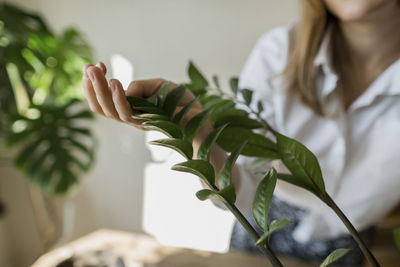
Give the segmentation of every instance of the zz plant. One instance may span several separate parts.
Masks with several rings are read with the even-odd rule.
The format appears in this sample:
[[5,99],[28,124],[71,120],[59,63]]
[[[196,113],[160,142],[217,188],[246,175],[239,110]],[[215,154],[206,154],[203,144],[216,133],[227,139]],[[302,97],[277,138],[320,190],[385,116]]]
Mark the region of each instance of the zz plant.
[[[380,266],[353,226],[326,191],[320,167],[316,156],[301,143],[274,130],[260,115],[264,108],[261,102],[257,102],[257,111],[250,108],[253,92],[248,89],[239,89],[237,77],[230,80],[231,94],[225,93],[220,87],[218,78],[214,75],[215,90],[208,89],[209,83],[191,61],[188,68],[190,83],[171,89],[169,83],[159,90],[157,94],[146,99],[128,96],[127,99],[137,114],[133,118],[143,120],[143,129],[160,131],[169,138],[152,141],[151,144],[171,148],[184,156],[186,161],[173,166],[172,170],[191,173],[199,177],[209,187],[195,193],[198,199],[205,200],[213,196],[218,198],[233,214],[246,230],[260,250],[266,255],[274,267],[283,265],[269,247],[268,242],[272,233],[289,225],[288,220],[275,220],[268,224],[268,216],[270,203],[275,187],[278,178],[309,191],[315,195],[335,212],[343,222],[361,249],[367,260],[374,266]],[[281,160],[292,174],[285,174],[277,173],[275,169],[270,169],[259,184],[255,195],[252,210],[255,221],[264,234],[260,236],[241,213],[235,205],[236,196],[235,187],[231,179],[233,167],[239,155],[257,158],[255,164],[271,160]],[[210,161],[210,151],[215,143],[230,154],[217,175]],[[193,152],[192,141],[197,132],[207,120],[211,121],[215,130],[206,137],[201,144],[195,156]],[[205,110],[193,117],[184,125],[183,120],[195,101],[199,101]],[[337,249],[330,254],[320,266],[327,266],[347,253],[348,249]],[[197,98],[178,111],[176,109],[185,92],[188,87]],[[250,111],[237,108],[235,103],[241,103],[248,107]],[[272,133],[275,138],[276,142],[264,136],[266,132]]]

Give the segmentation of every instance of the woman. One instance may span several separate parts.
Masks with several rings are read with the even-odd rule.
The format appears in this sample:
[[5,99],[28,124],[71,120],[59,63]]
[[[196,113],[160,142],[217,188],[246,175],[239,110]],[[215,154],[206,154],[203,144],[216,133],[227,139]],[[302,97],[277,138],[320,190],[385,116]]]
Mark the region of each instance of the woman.
[[[358,229],[362,231],[374,225],[400,201],[400,174],[396,167],[400,154],[400,142],[396,141],[400,133],[400,8],[399,0],[302,0],[303,12],[298,23],[293,27],[278,28],[262,36],[255,47],[246,64],[240,78],[240,87],[253,88],[255,98],[264,102],[267,108],[262,114],[278,131],[302,142],[315,153],[321,164],[327,190]],[[278,183],[271,218],[287,218],[295,223],[290,228],[272,235],[271,246],[275,251],[307,259],[320,260],[337,247],[355,247],[342,224],[330,210],[310,194],[285,183]],[[124,95],[150,96],[167,82],[163,79],[153,79],[132,82],[125,93],[118,80],[111,80],[109,86],[104,75],[106,71],[104,64],[85,66],[83,80],[85,93],[91,109],[97,113],[140,128],[140,123],[129,117],[132,113]],[[248,173],[241,167],[235,166],[233,180],[238,191],[238,206],[247,210],[259,178]],[[220,168],[227,155],[219,148],[214,146],[211,159],[216,169]],[[212,129],[211,124],[207,122],[194,140],[195,148]],[[346,261],[353,264],[360,263],[362,257],[355,251]],[[188,103],[194,96],[188,91],[180,105]],[[194,116],[203,109],[197,102],[190,115]]]

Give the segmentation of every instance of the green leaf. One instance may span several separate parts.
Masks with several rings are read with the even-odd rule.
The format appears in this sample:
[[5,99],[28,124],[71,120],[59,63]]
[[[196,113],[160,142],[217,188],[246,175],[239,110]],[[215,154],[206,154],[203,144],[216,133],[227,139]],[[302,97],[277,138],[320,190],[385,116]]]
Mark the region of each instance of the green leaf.
[[8,147],[12,147],[18,143],[24,140],[29,136],[32,134],[35,134],[37,131],[37,129],[33,128],[29,128],[31,129],[27,129],[21,132],[11,134],[6,137],[6,146]]
[[231,153],[218,173],[218,184],[221,190],[232,184],[231,178],[232,176],[232,170],[240,153],[243,149],[247,142],[247,140],[246,140]]
[[245,111],[240,109],[233,108],[229,108],[220,113],[214,112],[210,118],[215,125],[217,123],[220,125],[223,123],[219,123],[218,122],[219,120],[223,120],[226,117],[230,117],[245,116],[249,116],[248,112]]
[[393,234],[395,243],[398,249],[400,250],[400,228],[397,228],[393,230]]
[[67,117],[70,119],[80,119],[89,118],[87,119],[93,118],[93,112],[92,112],[88,110],[84,110],[79,112],[78,112],[71,115],[67,115]]
[[168,93],[171,86],[171,82],[169,80],[165,85],[161,87],[157,93],[158,101],[158,106],[161,110],[162,109],[164,108],[164,104]]
[[212,78],[214,83],[216,87],[216,88],[220,89],[221,88],[220,85],[218,76],[214,75]]
[[86,128],[78,127],[72,127],[68,125],[66,125],[65,128],[69,128],[67,129],[73,132],[78,133],[82,135],[89,136],[91,135],[91,133],[90,129]]
[[183,133],[184,139],[192,143],[193,140],[196,134],[200,128],[201,128],[208,118],[211,112],[211,110],[206,110],[202,112],[193,117],[186,125],[183,131]]
[[[214,123],[217,119],[223,116],[223,114],[226,114],[226,112],[231,112],[229,111],[235,110],[235,104],[232,100],[224,99],[224,100],[217,104],[212,106],[213,110],[213,111],[210,116],[210,120]],[[220,125],[222,125],[221,123]]]
[[204,201],[213,196],[217,194],[217,192],[207,189],[203,189],[199,191],[196,194],[196,196],[199,200]]
[[262,246],[266,244],[269,240],[271,236],[272,233],[288,226],[292,224],[292,223],[284,219],[282,220],[274,220],[270,223],[269,227],[269,231],[265,232],[256,242],[257,247],[258,246]]
[[174,117],[172,121],[180,125],[182,122],[187,113],[190,109],[195,103],[197,99],[193,99],[180,110]]
[[223,125],[209,134],[203,141],[200,146],[197,153],[197,158],[200,159],[208,161],[210,160],[210,152],[213,146],[221,133],[227,125]]
[[260,113],[265,110],[264,109],[262,102],[259,100],[257,103],[258,113]]
[[146,98],[147,101],[158,107],[159,103],[159,98],[157,94],[154,94]]
[[243,89],[240,91],[242,95],[246,105],[249,106],[251,104],[253,95],[253,91],[252,91],[248,89]]
[[268,216],[270,203],[272,198],[276,183],[277,179],[277,174],[275,169],[271,168],[269,172],[267,173],[259,184],[257,188],[253,203],[252,210],[253,216],[257,224],[263,232],[268,232]]
[[71,115],[71,110],[75,108],[73,104],[80,102],[75,102],[72,104],[67,104],[60,106],[56,106],[48,104],[40,106],[31,106],[39,111],[39,117],[33,120],[20,115],[14,117],[26,123],[26,128],[17,135],[26,137],[22,139],[13,139],[15,145],[18,143],[20,148],[15,159],[16,166],[23,172],[30,182],[41,187],[42,190],[55,194],[65,194],[79,182],[81,175],[89,170],[93,163],[96,143],[89,129],[88,128],[72,127],[77,122],[87,125],[87,119],[91,118],[86,116],[87,112],[81,111],[74,114],[80,114],[79,116]]
[[150,144],[155,145],[167,147],[173,149],[182,155],[188,160],[192,159],[193,155],[193,149],[191,144],[184,140],[171,138],[172,139],[165,139],[157,140],[149,142]]
[[35,151],[44,140],[44,138],[38,138],[32,142],[28,143],[17,155],[14,160],[14,164],[18,167],[20,168],[24,168],[24,166],[34,153]]
[[169,117],[165,115],[157,114],[148,113],[144,113],[142,114],[132,115],[132,118],[142,120],[164,120],[169,121]]
[[325,194],[325,187],[323,179],[321,170],[317,159],[315,155],[302,144],[295,140],[278,133],[276,133],[278,151],[282,160],[286,166],[296,178],[300,179],[304,183],[308,185],[321,195]]
[[164,105],[164,108],[163,108],[168,116],[172,117],[173,113],[183,97],[185,93],[186,89],[183,85],[182,85],[173,89],[166,97]]
[[221,201],[225,201],[233,205],[236,200],[235,186],[232,184],[220,191],[215,191],[207,189],[204,189],[197,192],[196,195],[198,199],[203,201],[213,196],[217,196]]
[[142,123],[142,127],[148,130],[152,130],[159,131],[171,138],[175,138],[179,139],[182,138],[182,132],[180,128],[176,124],[169,121],[165,121],[160,120],[156,121],[147,121]]
[[211,187],[214,185],[215,181],[215,174],[213,166],[207,161],[201,160],[191,160],[177,164],[172,167],[172,170],[191,173],[199,177],[207,184]]
[[275,143],[270,140],[262,135],[254,133],[251,130],[242,128],[234,127],[229,126],[224,129],[217,140],[218,145],[226,151],[231,152],[236,148],[242,143],[247,140],[248,141],[246,145],[242,150],[241,155],[252,157],[256,157],[272,159],[278,159],[279,155],[277,151]]
[[230,86],[231,90],[234,94],[235,95],[237,94],[238,90],[238,85],[239,79],[236,77],[232,77],[230,80]]
[[198,69],[191,60],[189,63],[188,71],[188,75],[191,81],[192,87],[198,90],[206,88],[208,86],[208,82]]
[[207,102],[204,106],[205,109],[211,108],[212,107],[215,113],[216,112],[222,112],[222,111],[227,109],[232,108],[235,106],[235,102],[233,100],[229,99],[221,99],[210,105]]
[[188,83],[190,84],[185,84],[186,87],[197,97],[203,95],[207,93],[207,90],[203,88],[197,88],[199,87],[195,84],[194,84]]
[[234,203],[235,205],[236,198],[236,194],[234,184],[231,184],[226,187],[218,192],[218,195],[224,199],[224,200],[233,205]]
[[274,220],[270,223],[269,228],[269,233],[270,235],[274,232],[284,228],[287,227],[293,223],[291,222],[290,222],[285,219],[281,220]]
[[207,94],[206,95],[202,95],[199,97],[199,101],[202,106],[206,109],[213,106],[214,105],[222,101],[223,100],[221,96],[216,95],[212,94],[211,95]]
[[339,248],[330,253],[327,257],[320,265],[320,267],[326,267],[330,265],[334,262],[336,261],[347,254],[350,250],[351,249]]
[[163,110],[159,108],[152,103],[143,98],[139,97],[131,96],[126,96],[127,101],[129,102],[132,108],[132,109],[137,110],[144,111],[149,113],[158,114],[165,114]]

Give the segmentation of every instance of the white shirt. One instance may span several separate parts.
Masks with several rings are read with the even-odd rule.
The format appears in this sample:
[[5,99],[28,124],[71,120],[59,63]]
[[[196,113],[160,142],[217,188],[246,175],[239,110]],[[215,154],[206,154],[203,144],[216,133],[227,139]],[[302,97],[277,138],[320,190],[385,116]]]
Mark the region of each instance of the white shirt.
[[[330,53],[330,33],[326,34],[315,60],[316,78],[319,98],[327,117],[319,117],[308,107],[304,105],[296,94],[287,93],[282,76],[278,76],[286,66],[288,54],[290,27],[281,27],[264,34],[259,40],[247,61],[240,77],[239,87],[254,89],[254,104],[260,99],[266,108],[262,115],[279,132],[303,143],[316,155],[320,163],[327,191],[357,229],[361,230],[376,223],[400,202],[400,59],[387,68],[351,106],[345,111],[337,94],[336,85],[338,78],[332,67]],[[304,242],[313,238],[332,237],[348,232],[342,223],[330,209],[312,194],[284,182],[278,182],[275,193],[280,199],[308,210],[308,214],[297,227],[294,233],[294,239]],[[253,175],[242,168],[242,185],[238,193],[237,204],[242,211],[250,211],[256,187],[262,176]],[[242,165],[249,161],[249,158],[241,157]],[[283,168],[280,163],[277,168]],[[265,172],[269,166],[264,166]]]

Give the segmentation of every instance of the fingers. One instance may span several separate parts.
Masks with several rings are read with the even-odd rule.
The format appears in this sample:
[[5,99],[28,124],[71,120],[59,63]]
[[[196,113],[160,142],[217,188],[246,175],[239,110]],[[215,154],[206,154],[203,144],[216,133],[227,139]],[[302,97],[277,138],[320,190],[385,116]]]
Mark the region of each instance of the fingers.
[[85,64],[83,68],[83,77],[82,82],[84,90],[84,93],[89,105],[90,109],[94,112],[101,115],[105,115],[102,109],[97,100],[97,99],[92,83],[89,79],[88,72],[87,74],[87,69],[92,66],[94,66],[91,64]]
[[156,92],[169,81],[159,78],[157,79],[138,80],[130,83],[126,92],[126,95],[130,96],[143,97],[147,97],[152,95],[156,93]]
[[97,63],[96,66],[101,69],[104,75],[106,75],[107,71],[107,69],[104,63],[100,61],[100,62]]
[[98,102],[102,109],[104,114],[108,117],[119,120],[119,117],[112,100],[112,96],[106,79],[103,72],[100,68],[94,66],[90,66],[87,70],[88,75],[94,89],[95,94]]
[[112,93],[113,101],[119,116],[120,120],[121,120],[126,123],[130,124],[138,128],[143,129],[141,125],[143,121],[143,120],[132,119],[132,114],[133,112],[131,107],[126,99],[125,91],[123,89],[122,85],[118,80],[114,79],[113,79],[111,80],[110,81],[110,85]]
[[112,97],[114,104],[115,107],[120,119],[121,120],[125,122],[133,122],[133,119],[131,118],[132,114],[132,110],[126,98],[122,85],[118,80],[114,79],[113,79],[111,80],[110,81],[110,85],[112,93]]

